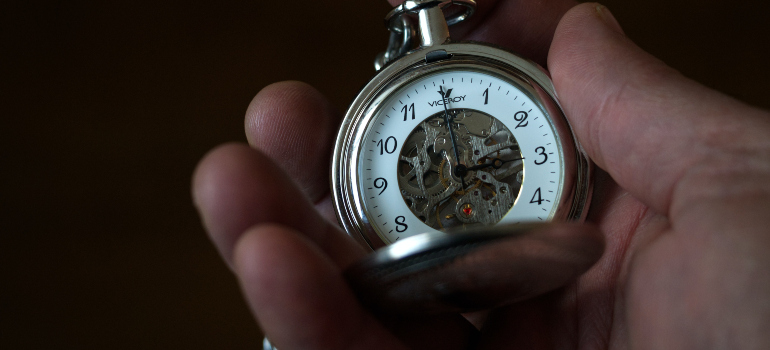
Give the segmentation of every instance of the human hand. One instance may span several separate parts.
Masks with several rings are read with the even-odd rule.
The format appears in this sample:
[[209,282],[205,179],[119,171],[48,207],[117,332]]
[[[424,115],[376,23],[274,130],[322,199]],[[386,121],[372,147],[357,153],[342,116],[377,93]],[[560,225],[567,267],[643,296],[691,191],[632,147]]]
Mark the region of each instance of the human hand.
[[577,136],[599,169],[591,211],[588,220],[597,224],[605,238],[606,252],[594,268],[566,288],[491,312],[480,333],[461,317],[449,316],[402,320],[378,320],[360,306],[340,275],[340,270],[362,257],[365,252],[338,230],[331,206],[327,181],[330,151],[340,116],[318,92],[301,83],[278,83],[262,90],[253,101],[247,113],[246,130],[250,146],[225,145],[206,155],[195,172],[194,198],[213,241],[235,272],[258,322],[280,349],[347,348],[467,348],[471,342],[477,348],[638,348],[661,349],[690,348],[770,348],[770,339],[762,333],[770,323],[770,253],[770,140],[770,115],[691,82],[638,48],[624,34],[607,10],[594,4],[575,5],[569,0],[526,2],[498,0],[483,3],[473,21],[458,29],[452,36],[500,44],[548,66],[563,107]]

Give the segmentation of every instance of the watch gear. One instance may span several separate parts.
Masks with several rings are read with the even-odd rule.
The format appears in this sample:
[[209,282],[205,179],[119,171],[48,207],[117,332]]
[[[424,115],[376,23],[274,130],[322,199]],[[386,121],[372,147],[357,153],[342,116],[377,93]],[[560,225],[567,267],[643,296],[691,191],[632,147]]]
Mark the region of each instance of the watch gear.
[[[468,109],[448,109],[459,159],[455,159],[450,130],[444,119],[445,112],[436,113],[423,121],[409,134],[401,149],[398,162],[398,184],[403,198],[409,208],[419,219],[435,229],[443,229],[458,226],[491,225],[500,221],[514,204],[520,190],[523,176],[523,163],[519,146],[510,130],[496,118],[480,111]],[[457,176],[458,168],[462,168],[462,177]]]

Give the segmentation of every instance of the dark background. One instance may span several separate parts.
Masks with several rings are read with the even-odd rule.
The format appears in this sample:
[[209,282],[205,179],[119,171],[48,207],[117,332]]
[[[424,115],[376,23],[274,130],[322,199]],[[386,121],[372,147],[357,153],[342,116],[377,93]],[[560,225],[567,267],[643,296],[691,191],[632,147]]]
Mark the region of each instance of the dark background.
[[[0,290],[0,347],[5,349],[128,348],[258,348],[262,338],[239,293],[236,282],[206,238],[190,200],[190,176],[198,160],[211,148],[226,141],[244,141],[242,116],[252,96],[269,83],[288,79],[305,80],[327,94],[341,111],[373,73],[372,58],[384,47],[387,36],[381,20],[390,7],[383,1],[162,1],[8,1],[0,3],[0,233],[0,260],[3,272]],[[769,108],[767,83],[770,79],[770,12],[764,1],[692,0],[670,1],[656,0],[633,1],[605,0],[632,40],[690,77],[753,104]]]

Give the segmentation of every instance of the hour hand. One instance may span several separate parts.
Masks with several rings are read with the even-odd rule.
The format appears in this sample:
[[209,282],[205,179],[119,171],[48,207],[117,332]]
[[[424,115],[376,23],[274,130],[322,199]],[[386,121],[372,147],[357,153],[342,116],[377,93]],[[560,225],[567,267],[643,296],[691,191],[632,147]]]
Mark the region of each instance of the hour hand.
[[511,159],[507,160],[503,160],[499,158],[495,158],[489,163],[482,164],[473,166],[467,168],[468,171],[484,169],[484,168],[491,167],[495,169],[499,169],[500,168],[506,163],[519,160],[523,160],[525,158],[521,157],[519,158]]

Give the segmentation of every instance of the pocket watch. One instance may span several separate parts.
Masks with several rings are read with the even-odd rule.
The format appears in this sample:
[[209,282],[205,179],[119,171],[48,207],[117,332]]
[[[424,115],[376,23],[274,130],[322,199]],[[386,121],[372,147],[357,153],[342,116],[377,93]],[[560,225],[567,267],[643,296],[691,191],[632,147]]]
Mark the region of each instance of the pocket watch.
[[[571,237],[543,234],[549,228],[536,224],[551,221],[584,221],[590,200],[592,164],[576,140],[560,106],[548,74],[535,63],[500,48],[478,42],[455,42],[450,40],[448,27],[468,19],[476,9],[475,0],[407,0],[387,14],[385,22],[391,34],[388,49],[374,60],[378,73],[360,92],[347,111],[336,140],[331,168],[332,197],[340,225],[360,244],[375,251],[343,271],[347,281],[363,305],[378,313],[451,313],[480,310],[514,302],[558,288],[586,271],[601,255],[603,245],[579,235]],[[265,337],[263,349],[276,349]]]
[[343,228],[361,244],[372,249],[381,248],[419,234],[460,230],[490,225],[556,221],[582,221],[586,214],[591,192],[591,163],[576,140],[560,106],[548,74],[537,64],[498,47],[476,42],[455,42],[450,39],[448,27],[471,17],[477,4],[473,0],[410,0],[393,9],[384,20],[391,36],[388,49],[375,60],[376,75],[357,96],[347,111],[336,141],[331,168],[331,185],[337,216]]

